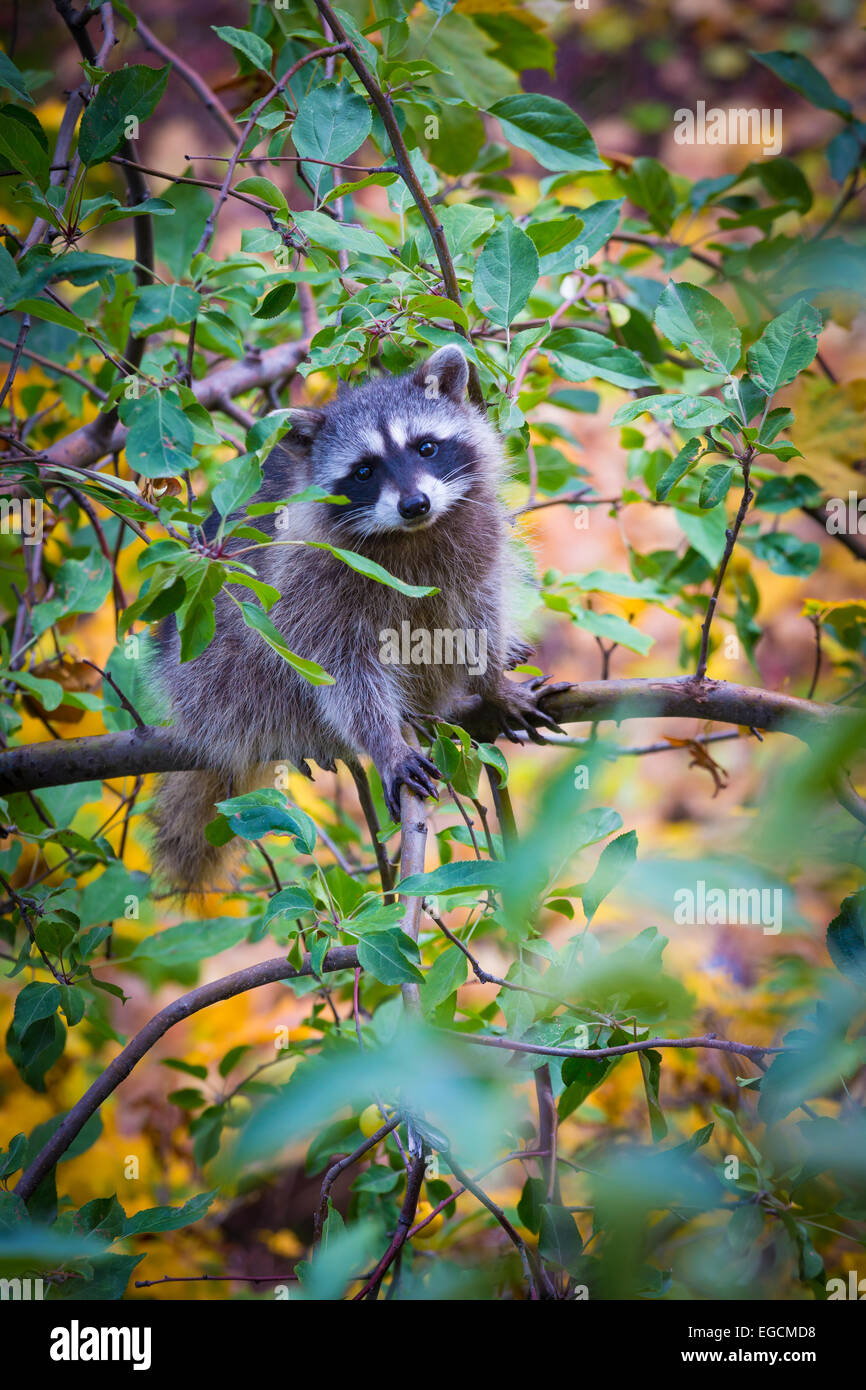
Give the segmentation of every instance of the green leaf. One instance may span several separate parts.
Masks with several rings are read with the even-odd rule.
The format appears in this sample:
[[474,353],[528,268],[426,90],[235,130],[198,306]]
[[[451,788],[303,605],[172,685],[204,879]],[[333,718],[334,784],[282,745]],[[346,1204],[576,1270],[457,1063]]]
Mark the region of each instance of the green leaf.
[[641,632],[619,614],[598,612],[594,609],[575,606],[571,614],[573,620],[578,626],[600,638],[604,638],[644,655],[649,651],[655,640],[652,636]]
[[628,423],[643,413],[647,413],[658,419],[669,419],[682,432],[692,435],[698,434],[728,418],[730,411],[728,406],[713,396],[692,396],[681,394],[659,394],[640,398],[624,405],[617,410],[612,418],[612,424],[616,425]]
[[250,601],[242,600],[239,605],[245,624],[260,634],[271,648],[275,651],[305,679],[315,685],[335,685],[335,679],[316,662],[299,656],[288,648],[282,636],[264,610]]
[[574,249],[585,247],[587,263],[591,262],[606,243],[617,227],[624,199],[619,198],[599,201],[586,208],[579,209],[579,215],[584,225]]
[[133,471],[150,478],[174,477],[195,465],[192,456],[193,426],[182,410],[178,393],[174,390],[148,389],[138,401],[130,402],[122,412],[129,429],[125,447],[127,464]]
[[793,381],[800,371],[809,366],[817,354],[819,337],[823,326],[821,314],[807,301],[800,299],[767,325],[757,342],[748,349],[747,358],[750,375],[760,389],[768,396]]
[[218,36],[248,59],[254,66],[270,74],[273,57],[271,47],[263,38],[247,29],[240,29],[233,26],[210,26]]
[[803,55],[795,52],[775,50],[762,53],[751,51],[751,56],[775,73],[786,85],[797,91],[815,106],[846,116],[851,114],[851,105],[847,100],[835,93],[821,72]]
[[579,328],[556,329],[544,342],[543,349],[561,376],[570,381],[581,382],[594,377],[627,389],[644,386],[652,382],[638,356],[628,348],[620,347],[600,334]]
[[680,480],[689,473],[702,454],[702,443],[699,436],[694,436],[688,440],[662,474],[656,486],[656,497],[657,501],[663,501]]
[[296,224],[313,245],[336,253],[343,250],[365,256],[371,256],[394,261],[394,256],[382,238],[375,233],[364,228],[336,222],[324,213],[316,211],[301,211],[294,214]]
[[252,1044],[237,1044],[228,1051],[219,1063],[218,1070],[220,1076],[226,1078],[251,1048]]
[[539,1252],[543,1258],[570,1272],[579,1272],[583,1248],[581,1238],[573,1215],[563,1206],[545,1204],[541,1207],[539,1227]]
[[[566,1087],[558,1101],[558,1112],[561,1120],[572,1114],[605,1079],[608,1074],[622,1061],[621,1056],[595,1058],[587,1057],[569,1057],[563,1062],[562,1077]],[[619,1045],[631,1040],[627,1033],[614,1029],[606,1045]]]
[[23,174],[43,189],[48,187],[50,162],[48,153],[31,129],[21,121],[4,112],[0,116],[0,153],[12,168]]
[[132,959],[152,961],[165,966],[184,966],[191,965],[237,945],[245,938],[249,930],[248,924],[245,920],[237,918],[225,918],[205,921],[193,921],[158,932],[138,942],[132,953]]
[[390,931],[369,933],[360,939],[358,946],[358,960],[362,968],[386,985],[394,985],[413,982],[424,983],[424,977],[410,957],[417,956],[417,947],[409,936],[398,929]]
[[232,831],[246,839],[257,839],[267,833],[290,834],[299,850],[310,855],[316,847],[316,833],[314,824],[308,815],[297,807],[290,806],[282,792],[274,788],[263,788],[252,792],[217,803],[217,809],[227,818]]
[[33,99],[30,94],[24,77],[6,53],[0,50],[0,86],[7,87],[13,91],[23,100],[32,104]]
[[263,298],[254,311],[254,318],[272,319],[279,317],[286,313],[295,297],[295,285],[290,282],[283,282],[270,290]]
[[61,1002],[60,987],[53,983],[33,982],[24,986],[15,999],[14,1020],[15,1033],[20,1044],[23,1040],[25,1035],[32,1025],[55,1014]]
[[534,92],[506,96],[491,105],[487,110],[500,121],[507,140],[530,153],[542,167],[554,171],[588,172],[605,170],[607,166],[600,156],[588,128],[572,109],[556,98]]
[[[213,489],[212,498],[213,504],[222,517],[227,517],[258,491],[262,482],[262,470],[255,458],[249,455],[242,455],[227,464],[225,473]],[[249,577],[237,575],[239,580]]]
[[499,774],[500,785],[505,786],[508,779],[508,765],[504,754],[495,745],[487,743],[479,743],[477,750],[478,758],[484,763],[496,769]]
[[142,123],[153,113],[165,89],[170,67],[157,68],[141,65],[133,65],[111,73],[102,80],[95,96],[84,112],[79,130],[78,153],[83,163],[88,167],[106,160],[118,150],[126,137],[127,122],[133,117]]
[[201,295],[190,287],[178,284],[144,286],[137,292],[136,303],[130,322],[130,330],[135,335],[147,333],[159,328],[176,327],[191,322],[198,313],[202,302]]
[[183,580],[185,587],[184,597],[175,614],[181,638],[181,663],[195,660],[207,647],[215,634],[215,615],[214,600],[221,587],[224,572],[222,567],[203,558],[196,557],[184,567]]
[[708,468],[701,482],[699,498],[699,507],[706,509],[711,509],[724,500],[730,488],[734,473],[733,465],[715,464]]
[[741,345],[740,334],[734,319],[729,310],[709,292],[697,286],[670,281],[660,295],[655,313],[655,321],[659,329],[675,347],[687,347],[706,371],[730,374],[739,360]]
[[866,989],[866,889],[847,897],[842,901],[838,915],[831,921],[827,929],[826,938],[827,949],[836,968],[861,988]]
[[773,159],[758,162],[753,167],[757,176],[772,198],[781,203],[785,203],[802,213],[808,212],[812,205],[813,197],[808,182],[799,167],[791,160],[784,157],[778,157]]
[[363,1192],[378,1195],[382,1195],[393,1191],[401,1180],[400,1175],[390,1168],[384,1165],[374,1164],[360,1173],[353,1183],[352,1188],[353,1193]]
[[99,609],[110,591],[112,580],[111,568],[108,562],[101,554],[95,551],[79,560],[65,560],[54,575],[54,597],[36,606],[33,611],[32,623],[34,632],[39,636],[60,619],[75,613],[91,613]]
[[308,890],[300,885],[293,885],[274,894],[267,903],[263,919],[263,925],[267,925],[276,918],[282,916],[298,916],[303,913],[315,910],[315,902]]
[[625,875],[636,860],[638,840],[636,832],[629,831],[617,837],[603,848],[593,874],[583,889],[582,902],[588,925],[602,901]]
[[161,196],[175,209],[175,215],[157,219],[155,226],[155,249],[158,260],[165,264],[174,278],[179,279],[188,273],[191,260],[201,236],[208,216],[212,209],[214,195],[204,189],[180,179]]
[[427,873],[412,875],[399,883],[397,891],[404,896],[437,896],[479,888],[498,888],[506,878],[506,867],[502,861],[472,861],[466,860],[443,865]]
[[[8,1150],[0,1151],[0,1179],[5,1179],[23,1167],[26,1161],[27,1139],[23,1132],[19,1132],[10,1140]],[[0,1211],[0,1229],[3,1225],[2,1211]],[[12,1196],[12,1193],[3,1195]]]
[[456,946],[452,945],[439,955],[426,975],[421,991],[422,1004],[425,1012],[430,1013],[461,986],[465,983],[468,969],[468,962],[464,953]]
[[724,509],[713,509],[706,511],[688,509],[684,503],[674,506],[674,515],[690,544],[706,561],[714,569],[721,558],[726,542],[726,529],[727,521]]
[[355,92],[347,81],[326,82],[312,89],[301,101],[292,129],[292,140],[298,155],[326,162],[312,166],[306,171],[318,200],[322,179],[331,180],[332,171],[327,164],[340,164],[356,151],[369,135],[372,127],[371,113],[367,103],[361,95]]
[[182,1059],[170,1058],[161,1059],[161,1064],[167,1067],[195,1077],[200,1080],[206,1080],[208,1075],[208,1068],[202,1064],[191,1064]]
[[206,1104],[206,1098],[202,1091],[189,1087],[168,1092],[167,1099],[170,1103],[186,1111],[193,1111],[200,1108]]
[[638,1052],[643,1079],[653,1141],[658,1142],[666,1136],[668,1128],[660,1103],[659,1094],[662,1054],[655,1049]]
[[621,184],[626,187],[631,201],[645,210],[654,229],[664,235],[669,231],[675,216],[677,200],[670,174],[658,160],[650,157],[640,156],[634,160],[627,174],[621,177]]
[[814,572],[820,561],[821,551],[818,543],[803,541],[797,536],[789,533],[773,532],[760,536],[751,544],[754,554],[769,565],[772,571],[777,574],[803,577]]
[[12,297],[17,290],[20,280],[20,274],[14,260],[1,241],[0,244],[0,296],[5,300]]
[[496,326],[508,327],[525,307],[538,279],[539,269],[538,254],[530,238],[507,216],[487,241],[476,264],[473,283],[473,294],[480,311]]
[[324,542],[306,541],[308,546],[327,550],[353,570],[377,582],[394,589],[408,597],[418,598],[438,594],[438,587],[410,585],[391,574],[376,562],[354,552],[345,550]]
[[158,1233],[179,1229],[200,1220],[207,1212],[219,1191],[216,1189],[191,1197],[182,1207],[161,1206],[140,1211],[127,1219],[123,1233],[124,1236]]
[[44,709],[50,712],[58,707],[64,699],[65,691],[59,682],[32,676],[29,672],[17,671],[3,671],[3,678],[20,688],[36,695]]

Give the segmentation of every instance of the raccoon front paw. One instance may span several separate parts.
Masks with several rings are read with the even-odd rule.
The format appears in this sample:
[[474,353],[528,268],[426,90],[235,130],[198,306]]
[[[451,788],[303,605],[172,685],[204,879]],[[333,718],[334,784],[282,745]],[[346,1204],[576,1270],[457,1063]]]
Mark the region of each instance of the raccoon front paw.
[[570,682],[557,682],[547,685],[549,677],[540,676],[519,684],[503,681],[491,704],[492,712],[498,720],[500,732],[511,741],[517,743],[522,742],[517,734],[522,733],[535,743],[543,745],[546,741],[538,731],[538,724],[559,733],[565,732],[543,708],[543,703],[549,696],[570,689]]
[[435,764],[420,752],[409,749],[405,757],[390,770],[389,774],[383,777],[383,789],[387,808],[394,821],[399,823],[401,817],[400,800],[400,786],[404,785],[421,798],[429,796],[438,799],[438,795],[433,779],[442,776]]

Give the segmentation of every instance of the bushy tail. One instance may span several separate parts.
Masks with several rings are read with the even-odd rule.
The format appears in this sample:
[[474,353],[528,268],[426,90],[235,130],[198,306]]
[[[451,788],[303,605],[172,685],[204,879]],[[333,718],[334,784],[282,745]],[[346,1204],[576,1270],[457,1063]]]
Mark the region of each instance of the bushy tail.
[[228,778],[224,773],[196,772],[171,772],[161,778],[156,794],[152,817],[155,828],[153,851],[154,867],[169,886],[185,894],[195,893],[221,886],[228,854],[226,847],[213,846],[205,836],[205,826],[218,815],[214,804],[229,795]]

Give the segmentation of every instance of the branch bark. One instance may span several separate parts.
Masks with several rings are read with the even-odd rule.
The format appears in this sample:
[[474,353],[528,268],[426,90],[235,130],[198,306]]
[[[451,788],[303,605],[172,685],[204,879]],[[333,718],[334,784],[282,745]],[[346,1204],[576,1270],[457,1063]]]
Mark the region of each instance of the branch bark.
[[[182,996],[159,1011],[125,1047],[66,1115],[61,1124],[23,1174],[15,1188],[16,1194],[26,1201],[73,1141],[84,1125],[152,1047],[175,1024],[208,1006],[270,983],[313,974],[308,954],[298,970],[283,957],[268,960],[203,985]],[[326,954],[321,969],[326,972],[358,967],[357,952],[354,947],[341,946],[333,948]]]
[[[383,123],[394,153],[396,166],[413,199],[430,234],[438,261],[447,298],[460,305],[462,301],[458,281],[443,227],[433,204],[418,179],[391,103],[348,35],[328,0],[315,0],[316,6],[325,24],[345,48],[346,57],[368,94]],[[483,406],[484,402],[475,365],[471,361],[469,393],[474,404]],[[455,324],[456,331],[469,341],[468,331]]]
[[[308,342],[304,340],[271,348],[217,370],[191,386],[197,400],[208,409],[214,409],[221,399],[229,398],[276,383],[294,372],[307,354]],[[40,456],[49,463],[85,467],[94,463],[107,454],[119,452],[124,446],[127,434],[127,428],[118,424],[107,441],[89,424],[74,431],[46,449]]]
[[[770,731],[783,731],[802,738],[813,737],[818,730],[862,718],[860,712],[834,705],[808,701],[780,693],[713,680],[698,682],[689,676],[666,679],[628,679],[580,683],[548,699],[544,708],[561,724],[637,718],[696,718]],[[151,773],[193,770],[209,766],[206,748],[199,744],[185,744],[171,728],[148,726],[131,730],[16,747],[0,754],[0,795],[80,782]],[[472,721],[470,717],[464,723],[471,733]]]

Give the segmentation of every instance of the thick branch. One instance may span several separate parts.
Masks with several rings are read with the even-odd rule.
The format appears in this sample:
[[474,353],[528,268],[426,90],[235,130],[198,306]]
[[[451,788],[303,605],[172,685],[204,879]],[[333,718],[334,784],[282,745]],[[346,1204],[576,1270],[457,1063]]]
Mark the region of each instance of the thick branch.
[[[152,216],[148,213],[135,218],[133,224],[135,259],[134,278],[138,286],[149,284],[153,278],[155,248]],[[54,0],[55,6],[73,37],[83,58],[92,63],[97,63],[97,54],[86,28],[86,15],[84,11],[75,13],[69,0]],[[129,139],[124,139],[119,149],[126,162],[123,170],[128,192],[128,206],[138,206],[149,198],[149,190],[142,174],[134,163],[135,147]],[[146,335],[139,335],[130,330],[123,356],[126,371],[131,374],[137,371],[144,354]],[[112,435],[118,420],[118,411],[116,406],[106,413],[98,416],[90,425],[95,435],[103,439]],[[103,5],[100,10],[106,39],[99,57],[114,44],[113,17],[110,5]]]
[[522,1042],[505,1037],[461,1033],[452,1035],[464,1042],[514,1052],[557,1057],[573,1057],[593,1059],[618,1056],[655,1049],[696,1049],[703,1048],[728,1052],[757,1062],[767,1053],[781,1053],[785,1048],[741,1043],[718,1038],[713,1035],[675,1039],[653,1038],[631,1043],[593,1049],[562,1047]]
[[[234,397],[275,383],[294,372],[306,355],[308,348],[306,340],[268,349],[215,371],[192,386],[196,399],[208,409],[214,409],[221,399]],[[88,424],[69,434],[45,450],[41,456],[53,464],[86,467],[109,453],[117,453],[123,448],[127,433],[126,427],[117,425],[108,441],[101,437],[98,431]]]
[[[258,987],[286,979],[313,974],[308,955],[298,970],[283,957],[267,960],[201,986],[174,1001],[158,1012],[126,1046],[67,1114],[59,1127],[26,1170],[16,1186],[16,1192],[25,1202],[73,1141],[84,1125],[142,1058],[169,1029],[179,1022],[206,1007]],[[357,952],[354,947],[341,946],[333,948],[326,954],[321,969],[327,972],[358,967]]]
[[196,70],[183,61],[178,55],[158,38],[139,16],[137,19],[136,32],[147,48],[164,58],[177,73],[199,96],[205,107],[233,141],[237,138],[238,130],[232,115]]
[[[459,285],[444,230],[434,206],[421,184],[412,163],[390,99],[384,92],[345,30],[328,0],[315,0],[318,11],[332,33],[345,46],[346,56],[368,94],[383,123],[394,153],[396,166],[419,211],[432,239],[447,297],[458,305],[462,303]],[[477,405],[484,403],[474,363],[470,363],[470,396]],[[468,339],[468,332],[460,325],[455,325],[457,332]]]
[[[404,785],[400,790],[401,810],[401,852],[400,863],[401,877],[405,879],[424,872],[427,831],[425,802]],[[422,901],[420,897],[402,897],[398,899],[406,910],[401,929],[417,943],[420,928]],[[420,1013],[421,1003],[418,983],[408,982],[401,986],[405,1007],[415,1013]]]
[[[580,683],[550,698],[544,707],[560,723],[599,722],[603,720],[635,718],[696,718],[763,730],[782,730],[803,738],[835,723],[858,720],[861,713],[834,705],[805,701],[785,694],[718,681],[697,682],[689,676],[666,679],[632,679]],[[207,752],[202,744],[185,744],[170,727],[147,727],[103,735],[46,742],[9,749],[0,755],[0,795],[84,781],[159,772],[192,770],[209,766]],[[471,717],[464,722],[471,732]]]

